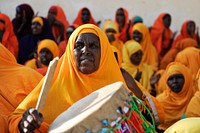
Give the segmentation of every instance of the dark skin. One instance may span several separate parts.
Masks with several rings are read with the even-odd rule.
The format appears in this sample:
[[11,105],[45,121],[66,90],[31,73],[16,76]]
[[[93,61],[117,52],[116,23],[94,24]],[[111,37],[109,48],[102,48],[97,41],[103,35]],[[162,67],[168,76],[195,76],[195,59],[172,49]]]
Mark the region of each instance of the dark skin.
[[[100,42],[99,37],[92,33],[85,33],[78,35],[78,36],[75,42],[74,52],[75,62],[76,67],[81,73],[86,74],[90,74],[98,70],[100,62],[101,53]],[[35,130],[40,127],[41,123],[43,122],[43,118],[42,114],[37,111],[37,110],[33,108],[28,108],[24,113],[22,119],[19,123],[18,128],[21,131],[19,132],[24,132],[33,133],[34,131]]]
[[39,54],[39,58],[41,63],[44,65],[48,66],[51,60],[53,60],[53,55],[49,49],[45,48],[41,49],[41,50]]
[[42,31],[42,27],[40,23],[38,22],[33,22],[31,26],[32,30],[32,34],[37,35],[41,33]]
[[193,37],[195,33],[195,29],[196,27],[194,22],[192,21],[191,21],[187,23],[187,31],[191,38],[192,37]]
[[119,32],[121,32],[123,27],[124,27],[125,23],[125,17],[124,12],[122,8],[120,8],[119,10],[118,8],[116,15],[116,19],[119,25]]
[[111,42],[115,41],[114,33],[115,35],[116,33],[117,32],[113,29],[110,28],[106,29],[106,34],[108,38],[109,42]]
[[143,36],[141,32],[137,30],[134,30],[133,33],[133,39],[139,43],[141,43],[143,38]]
[[182,89],[185,82],[184,76],[181,74],[174,74],[170,76],[169,77],[167,81],[167,84],[172,91],[176,93],[179,93]]
[[85,25],[86,24],[88,23],[91,17],[89,10],[86,8],[85,7],[82,11],[82,17],[81,15],[82,21]]

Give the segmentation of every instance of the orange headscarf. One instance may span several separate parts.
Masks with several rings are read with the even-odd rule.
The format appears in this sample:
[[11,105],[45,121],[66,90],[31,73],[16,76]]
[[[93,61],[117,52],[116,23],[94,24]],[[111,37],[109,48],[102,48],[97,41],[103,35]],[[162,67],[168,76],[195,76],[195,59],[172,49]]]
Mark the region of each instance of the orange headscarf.
[[[124,13],[125,18],[125,22],[124,26],[121,31],[120,34],[119,39],[123,41],[124,44],[127,40],[127,35],[128,21],[129,20],[128,11],[124,8],[122,8],[122,9]],[[121,8],[118,8],[115,13],[115,22],[118,24],[116,17],[117,15],[117,11]],[[119,25],[118,26],[119,28]]]
[[[19,104],[32,90],[38,83],[41,80],[42,76],[33,70],[27,67],[25,67],[17,63],[15,58],[12,53],[1,44],[0,45],[0,109],[0,126],[1,124],[0,131],[3,133],[4,127],[6,128],[8,124],[9,123],[6,123],[8,119],[8,115],[15,110]],[[3,119],[1,119],[1,116],[3,116]]]
[[130,59],[131,55],[135,53],[140,50],[143,52],[141,45],[137,42],[132,40],[126,42],[123,48],[123,59],[122,68],[123,68],[131,74],[134,79],[137,73],[137,71],[141,71],[142,73],[141,79],[139,81],[144,88],[150,93],[150,92],[152,88],[150,84],[150,77],[152,76],[153,72],[153,68],[149,65],[146,64],[141,61],[139,65],[137,66],[132,63]]
[[[54,5],[50,7],[49,10],[54,10],[55,11],[57,15],[55,16],[56,18],[56,20],[60,21],[64,26],[64,31],[66,31],[66,30],[69,25],[69,23],[65,14],[62,8],[63,7],[61,7],[57,5]],[[53,34],[55,39],[57,39],[59,35],[59,29],[58,31],[57,27],[53,26],[52,29]],[[65,32],[64,34],[64,38],[66,39]]]
[[152,66],[155,69],[153,70],[157,70],[158,66],[158,56],[156,50],[151,41],[150,35],[149,32],[148,27],[142,23],[138,23],[134,25],[132,29],[132,33],[136,30],[140,32],[141,33],[143,37],[142,36],[142,41],[140,42],[140,46],[141,45],[144,52],[143,55],[143,62],[148,64]]
[[[71,106],[71,105],[85,96],[98,89],[109,84],[119,81],[121,81],[125,83],[119,67],[115,58],[112,50],[108,41],[107,37],[103,31],[95,25],[91,24],[84,24],[86,25],[79,26],[72,34],[69,40],[66,50],[64,54],[59,61],[53,78],[52,84],[47,97],[46,103],[44,107],[41,111],[44,117],[44,121],[41,126],[38,130],[41,132],[46,132],[49,125],[58,115]],[[76,67],[75,62],[74,52],[73,52],[76,39],[78,35],[83,33],[95,33],[99,37],[100,41],[101,53],[100,64],[98,70],[90,74],[84,74],[79,71]],[[22,114],[28,107],[35,107],[37,102],[41,87],[42,87],[43,79],[38,85],[22,103],[18,107],[15,111],[10,118],[9,124],[10,132],[17,132],[18,123],[21,120]]]
[[92,15],[90,10],[86,7],[84,7],[80,9],[76,18],[73,23],[74,24],[79,26],[84,24],[82,21],[82,13],[83,9],[88,9],[88,10],[90,14],[90,19],[88,23],[89,24],[93,24],[97,26],[97,24],[94,19]]
[[[171,62],[166,69],[165,74],[165,80],[166,90],[163,90],[165,91],[156,98],[162,103],[165,113],[165,122],[159,125],[159,129],[166,130],[166,129],[177,121],[181,119],[181,117],[185,112],[188,104],[194,94],[194,84],[193,86],[191,71],[185,66],[180,63],[176,62]],[[185,81],[182,90],[178,93],[173,92],[168,86],[167,83],[168,78],[174,74],[183,74]]]
[[2,42],[1,42],[15,57],[16,59],[18,55],[18,42],[17,37],[16,37],[14,32],[12,23],[11,23],[10,19],[6,14],[0,13],[0,20],[2,20],[6,23],[4,25],[2,24],[0,25],[0,29],[4,28],[5,30],[4,34],[3,35]]
[[189,22],[193,22],[196,23],[192,20],[189,20],[185,21],[182,25],[180,33],[176,38],[173,43],[171,48],[175,48],[175,47],[179,41],[180,41],[186,38],[191,38],[195,40],[196,40],[196,36],[194,33],[193,37],[190,37],[190,36],[187,29],[187,25]]
[[184,39],[178,42],[174,49],[170,49],[162,59],[160,64],[160,68],[163,69],[165,69],[169,63],[174,61],[177,54],[184,49],[188,47],[192,47],[197,46],[197,42],[193,39],[191,38],[188,38]]
[[104,25],[103,27],[103,31],[106,32],[107,29],[112,29],[116,31],[115,35],[113,32],[112,34],[114,35],[115,39],[114,41],[110,42],[110,44],[114,46],[119,50],[120,54],[121,57],[122,55],[123,42],[119,39],[119,32],[117,26],[118,25],[114,22],[110,20],[107,20]]
[[[169,13],[161,13],[155,21],[153,25],[152,26],[150,34],[151,35],[151,39],[153,44],[156,48],[158,54],[159,56],[162,49],[163,48],[167,48],[169,47],[170,39],[172,35],[172,32],[170,28],[165,28],[163,20],[163,17]],[[163,37],[163,32],[165,32],[164,34],[164,38]],[[164,40],[163,42],[163,38]]]
[[189,47],[185,49],[178,53],[175,59],[176,62],[179,62],[183,64],[189,68],[192,72],[194,78],[195,78],[198,71],[200,67],[200,49],[198,48],[193,47]]
[[190,101],[190,103],[188,105],[186,112],[186,117],[200,117],[200,107],[199,109],[200,103],[200,68],[196,76],[197,89],[196,87],[197,91],[198,90]]

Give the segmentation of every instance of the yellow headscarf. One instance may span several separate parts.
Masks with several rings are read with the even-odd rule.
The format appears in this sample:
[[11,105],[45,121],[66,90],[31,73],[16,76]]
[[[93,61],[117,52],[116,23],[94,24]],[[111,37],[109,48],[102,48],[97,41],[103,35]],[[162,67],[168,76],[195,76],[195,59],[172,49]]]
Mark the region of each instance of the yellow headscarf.
[[137,66],[133,64],[132,64],[130,59],[131,55],[135,53],[140,50],[143,52],[141,45],[137,42],[132,40],[126,42],[123,48],[123,59],[122,68],[123,68],[131,74],[134,79],[136,75],[138,70],[141,71],[142,71],[142,75],[140,81],[139,81],[148,92],[152,89],[150,83],[150,78],[153,73],[153,68],[149,65],[147,65],[147,64],[143,62],[143,59],[138,66]]
[[132,33],[136,30],[140,32],[143,35],[142,40],[140,43],[141,46],[144,52],[143,55],[143,62],[144,62],[150,65],[155,69],[153,70],[157,70],[158,66],[158,57],[157,52],[151,41],[150,35],[149,32],[148,27],[142,23],[138,23],[134,25],[132,29]]
[[[166,69],[165,74],[165,82],[166,88],[163,93],[158,96],[157,98],[161,103],[163,106],[165,113],[165,122],[162,124],[160,124],[159,128],[164,130],[176,122],[181,119],[181,117],[185,112],[188,104],[194,94],[194,84],[193,86],[191,71],[185,66],[180,63],[176,62],[171,62]],[[182,90],[178,93],[173,92],[168,86],[167,83],[168,77],[174,74],[183,74],[185,81]]]
[[[48,125],[61,113],[68,108],[74,103],[92,92],[102,87],[115,82],[120,81],[125,83],[119,67],[113,53],[109,43],[107,37],[103,31],[95,25],[91,24],[86,24],[81,26],[80,26],[74,31],[70,37],[66,50],[64,54],[60,59],[57,66],[53,79],[51,87],[44,107],[41,111],[42,115],[43,113],[44,121],[39,130],[43,132],[47,131]],[[79,71],[76,67],[75,62],[74,51],[73,53],[76,37],[82,33],[96,33],[100,40],[101,54],[99,69],[93,73],[89,74],[84,74]],[[43,81],[43,79],[27,98],[23,101],[10,118],[10,132],[16,132],[16,130],[22,114],[28,107],[35,107],[37,102],[40,91]]]
[[114,41],[110,42],[110,44],[114,46],[119,50],[121,58],[122,58],[122,53],[123,43],[119,38],[120,34],[116,23],[114,21],[108,20],[106,21],[105,22],[103,27],[103,31],[106,32],[107,29],[112,29],[116,31],[116,33],[115,34],[111,33],[114,35],[115,39]]
[[38,22],[42,27],[44,25],[43,22],[42,18],[38,16],[37,15],[34,19],[33,17],[32,23],[34,22]]

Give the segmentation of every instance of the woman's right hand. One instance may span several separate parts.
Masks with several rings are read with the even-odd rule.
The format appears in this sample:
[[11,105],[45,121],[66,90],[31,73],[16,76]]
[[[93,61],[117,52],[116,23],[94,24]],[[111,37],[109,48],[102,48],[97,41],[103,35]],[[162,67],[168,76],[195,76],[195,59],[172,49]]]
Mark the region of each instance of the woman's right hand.
[[35,129],[38,129],[43,121],[43,117],[41,113],[39,113],[36,109],[32,108],[30,108],[26,110],[23,114],[22,120],[19,123],[18,128],[20,132],[21,133],[33,133]]

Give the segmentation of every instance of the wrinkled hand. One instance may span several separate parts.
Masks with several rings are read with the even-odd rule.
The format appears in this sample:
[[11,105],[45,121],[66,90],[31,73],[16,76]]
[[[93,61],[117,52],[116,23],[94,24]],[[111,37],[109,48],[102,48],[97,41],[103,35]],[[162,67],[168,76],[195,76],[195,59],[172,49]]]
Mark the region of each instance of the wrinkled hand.
[[154,72],[151,77],[150,80],[150,84],[153,85],[158,82],[161,76],[160,74],[156,74],[156,72]]
[[142,74],[142,71],[139,71],[139,69],[137,69],[137,73],[135,77],[135,81],[136,80],[139,82],[141,78]]
[[22,119],[19,123],[18,128],[21,133],[33,133],[35,129],[38,129],[43,121],[43,117],[41,113],[39,113],[36,109],[32,108],[30,108],[26,110],[23,115]]

